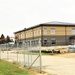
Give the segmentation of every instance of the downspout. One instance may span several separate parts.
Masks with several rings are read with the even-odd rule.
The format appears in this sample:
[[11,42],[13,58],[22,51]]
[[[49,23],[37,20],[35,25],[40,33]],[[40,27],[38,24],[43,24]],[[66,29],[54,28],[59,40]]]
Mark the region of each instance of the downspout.
[[67,46],[67,41],[66,36],[67,38],[66,29],[66,24],[65,27],[65,41]]
[[24,28],[25,39],[24,44],[26,43],[26,28]]
[[20,34],[20,46],[21,44],[21,39],[22,41],[21,36],[21,31]]
[[43,46],[43,26],[41,26],[41,46]]
[[34,47],[34,31],[32,27],[32,35],[33,33],[32,37],[33,41],[32,43]]
[[24,48],[24,68],[26,66],[26,62],[25,57],[26,59],[25,55],[26,45],[26,30],[24,31],[25,37],[24,46],[23,44]]

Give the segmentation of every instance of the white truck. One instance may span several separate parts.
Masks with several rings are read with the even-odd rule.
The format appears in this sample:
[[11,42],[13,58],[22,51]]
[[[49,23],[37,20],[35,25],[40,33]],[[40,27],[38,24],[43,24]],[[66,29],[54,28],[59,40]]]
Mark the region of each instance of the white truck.
[[75,52],[75,44],[71,45],[68,45],[68,52]]

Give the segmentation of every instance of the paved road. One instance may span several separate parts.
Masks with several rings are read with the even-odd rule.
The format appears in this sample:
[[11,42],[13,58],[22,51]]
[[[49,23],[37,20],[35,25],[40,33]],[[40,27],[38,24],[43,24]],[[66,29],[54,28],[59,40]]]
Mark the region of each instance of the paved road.
[[[64,57],[58,57],[58,56],[42,56],[42,70],[47,72],[53,74],[53,75],[75,75],[75,58],[64,58]],[[9,54],[9,60],[16,61],[17,59],[16,57],[17,57],[17,54],[14,54],[14,53]],[[3,53],[2,51],[1,56],[2,59],[7,59],[7,52],[5,52]],[[24,62],[23,54],[19,54],[19,56],[18,55],[19,58],[18,61],[20,61],[20,62]],[[38,65],[39,64],[39,60],[36,62],[36,64],[34,64],[34,66],[40,66]],[[36,55],[33,55],[32,58],[34,58],[34,59],[32,59],[32,61],[31,62],[33,62],[34,59],[37,57]],[[28,59],[28,56],[26,56],[26,59]],[[28,60],[26,62],[28,62]],[[30,57],[31,58],[31,57]],[[31,60],[31,59],[30,59]]]

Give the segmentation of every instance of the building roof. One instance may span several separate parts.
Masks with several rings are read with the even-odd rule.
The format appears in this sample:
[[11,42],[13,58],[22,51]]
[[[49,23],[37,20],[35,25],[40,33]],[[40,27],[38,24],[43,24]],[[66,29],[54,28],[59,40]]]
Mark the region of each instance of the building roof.
[[65,22],[53,21],[52,22],[42,23],[44,24],[55,25],[75,25],[74,23],[69,23]]
[[55,21],[51,21],[53,22],[48,22],[40,24],[27,28],[25,28],[19,31],[13,33],[18,33],[24,31],[35,28],[41,26],[75,26],[75,24],[73,23],[61,22]]

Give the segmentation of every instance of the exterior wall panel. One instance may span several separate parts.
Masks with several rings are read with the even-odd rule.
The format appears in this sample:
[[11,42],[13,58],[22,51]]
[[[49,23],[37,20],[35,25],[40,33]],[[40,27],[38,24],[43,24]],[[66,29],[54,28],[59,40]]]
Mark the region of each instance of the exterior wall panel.
[[75,34],[72,34],[72,28],[75,28],[75,26],[67,26],[66,29],[66,35],[75,35]]
[[[61,33],[61,35],[65,35],[65,26],[44,26],[43,29],[43,35],[47,36],[51,35],[54,36],[58,35],[58,37]],[[50,30],[52,29],[50,28],[55,28],[55,34],[51,34]],[[47,30],[47,34],[44,34],[44,28],[48,29]]]
[[[43,36],[42,46],[52,46],[53,45],[53,46],[58,45],[66,45],[65,36]],[[55,39],[56,40],[56,44],[52,44],[51,43],[51,39]],[[44,44],[44,40],[47,40],[47,44],[46,45]]]
[[[58,26],[42,26],[42,29],[41,26],[39,27],[32,28],[24,31],[24,30],[20,32],[16,33],[15,32],[15,37],[18,37],[18,41],[31,40],[35,40],[40,38],[41,40],[42,46],[51,46],[54,45],[52,46],[57,45],[65,45],[70,44],[70,38],[69,40],[70,37],[75,35],[75,34],[72,34],[72,29],[75,28],[75,26],[64,26],[66,25],[62,26],[64,25],[60,26],[56,25]],[[55,30],[55,34],[51,34],[50,30],[52,29],[50,28],[54,28]],[[54,39],[56,42],[56,44],[52,44],[51,41],[51,39]],[[47,30],[47,34],[44,34],[44,28],[48,29]],[[47,39],[47,44],[44,44],[44,39],[46,41]]]

